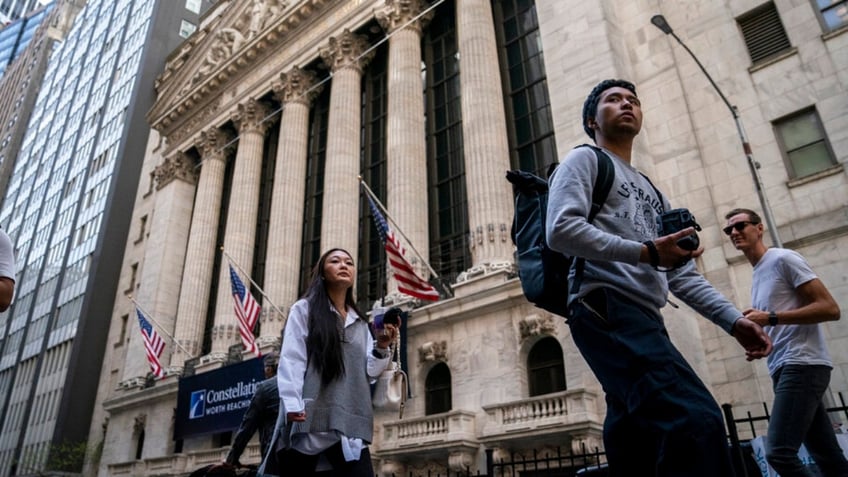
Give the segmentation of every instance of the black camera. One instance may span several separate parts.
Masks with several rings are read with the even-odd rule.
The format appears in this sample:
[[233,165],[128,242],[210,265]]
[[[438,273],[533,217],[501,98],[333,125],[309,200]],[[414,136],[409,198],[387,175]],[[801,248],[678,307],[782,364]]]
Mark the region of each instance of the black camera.
[[[665,236],[679,231],[689,227],[694,227],[695,231],[700,231],[701,227],[695,220],[694,216],[686,208],[680,208],[665,212],[656,217],[658,230],[658,236]],[[697,233],[693,233],[690,235],[677,240],[677,244],[680,248],[691,251],[698,249],[700,242]]]

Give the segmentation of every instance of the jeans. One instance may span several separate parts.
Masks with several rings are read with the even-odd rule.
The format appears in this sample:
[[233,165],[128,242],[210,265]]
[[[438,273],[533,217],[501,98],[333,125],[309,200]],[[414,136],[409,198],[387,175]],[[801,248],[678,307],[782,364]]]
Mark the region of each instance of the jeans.
[[768,443],[766,455],[767,461],[781,477],[811,477],[815,475],[808,466],[804,466],[798,456],[798,451],[802,443],[806,445],[807,449],[824,477],[848,477],[848,463],[836,439],[833,428],[822,401],[822,397],[829,383],[831,370],[828,366],[785,365],[777,370],[772,377],[775,396],[768,428]]
[[606,395],[607,413],[604,425],[604,442],[611,476],[668,477],[726,477],[734,475],[721,411],[708,390],[670,340],[658,310],[645,309],[627,298],[609,289],[591,291],[584,299],[573,304],[568,322],[574,342],[603,387]]
[[[319,454],[311,455],[301,453],[292,449],[283,450],[278,452],[277,456],[283,476],[304,477],[312,476],[331,477],[374,477],[374,472],[368,447],[363,448],[359,460],[346,462],[339,442]],[[325,456],[332,466],[334,470],[319,472],[315,470],[321,455]]]

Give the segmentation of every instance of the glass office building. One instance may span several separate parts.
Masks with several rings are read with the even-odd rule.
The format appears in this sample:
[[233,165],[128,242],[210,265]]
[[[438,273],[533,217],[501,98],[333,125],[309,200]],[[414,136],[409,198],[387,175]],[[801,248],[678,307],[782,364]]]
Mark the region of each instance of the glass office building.
[[29,12],[38,8],[47,2],[44,0],[0,0],[0,24],[4,24],[12,22],[24,16]]
[[0,216],[0,224],[13,241],[17,265],[16,299],[11,309],[0,316],[0,476],[32,473],[69,464],[50,459],[60,450],[82,452],[87,437],[125,240],[149,130],[144,117],[153,101],[155,76],[159,74],[167,56],[181,42],[180,25],[187,21],[197,23],[199,13],[186,9],[186,3],[169,0],[90,0],[77,17],[65,41],[54,50],[10,179]]
[[37,11],[32,14],[10,24],[0,31],[0,78],[11,62],[15,60],[28,45],[38,27],[53,7],[53,2],[47,6]]

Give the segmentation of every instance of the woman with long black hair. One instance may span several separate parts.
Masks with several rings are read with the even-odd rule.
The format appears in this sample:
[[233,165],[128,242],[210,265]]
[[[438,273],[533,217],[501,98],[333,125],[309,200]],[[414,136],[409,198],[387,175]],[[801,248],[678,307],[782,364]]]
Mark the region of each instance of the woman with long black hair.
[[286,410],[286,425],[277,438],[277,455],[287,475],[308,476],[317,474],[351,477],[373,477],[374,473],[367,445],[371,442],[373,430],[373,412],[371,403],[370,382],[378,377],[390,362],[389,346],[398,334],[397,326],[386,324],[387,333],[379,336],[375,345],[366,319],[355,306],[352,291],[355,275],[354,261],[347,251],[336,248],[323,253],[313,271],[313,276],[305,295],[292,306],[286,323],[277,376],[282,408]]

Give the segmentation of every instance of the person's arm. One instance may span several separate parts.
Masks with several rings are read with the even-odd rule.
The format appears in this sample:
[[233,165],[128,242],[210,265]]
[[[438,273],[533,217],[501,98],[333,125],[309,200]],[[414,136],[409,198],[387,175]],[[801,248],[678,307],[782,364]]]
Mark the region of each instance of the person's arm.
[[370,333],[367,342],[367,363],[366,368],[368,376],[375,379],[388,367],[392,357],[389,345],[395,341],[396,334],[399,333],[399,328],[394,325],[386,324],[386,329],[389,330],[389,334],[381,336],[377,341],[370,339]]
[[[820,279],[815,278],[796,287],[796,291],[799,295],[804,305],[796,309],[783,311],[776,311],[778,325],[804,325],[815,324],[828,321],[836,321],[840,319],[841,313],[839,306],[826,287]],[[744,313],[747,318],[762,326],[770,325],[769,318],[770,310],[747,309]]]
[[[283,344],[281,350],[277,376],[277,382],[280,398],[280,406],[287,411],[287,416],[291,415],[301,415],[305,408],[302,398],[304,379],[307,366],[307,357],[306,340],[308,333],[308,303],[304,300],[300,300],[292,306],[285,326]],[[288,420],[306,420],[293,416]]]
[[[549,182],[549,186],[546,223],[546,240],[550,248],[566,255],[581,257],[589,260],[618,261],[634,264],[638,264],[643,245],[637,241],[625,239],[615,234],[609,233],[588,222],[588,217],[591,206],[593,188],[598,172],[597,159],[594,152],[588,148],[578,148],[569,152],[557,167]],[[614,187],[610,195],[615,193]]]
[[15,282],[11,278],[5,277],[0,277],[0,312],[4,312],[10,307],[14,294]]
[[679,269],[668,273],[669,290],[677,297],[707,319],[712,321],[734,337],[745,350],[747,360],[759,359],[767,356],[772,351],[772,342],[760,326],[745,318],[743,314],[708,282],[696,269],[691,261]]
[[15,281],[15,264],[13,248],[11,241],[6,233],[0,230],[0,312],[6,311],[11,304],[14,295]]
[[247,444],[258,428],[261,411],[265,405],[264,398],[258,387],[252,398],[249,406],[244,415],[240,426],[234,436],[232,445],[225,461],[229,465],[240,466],[239,459]]

